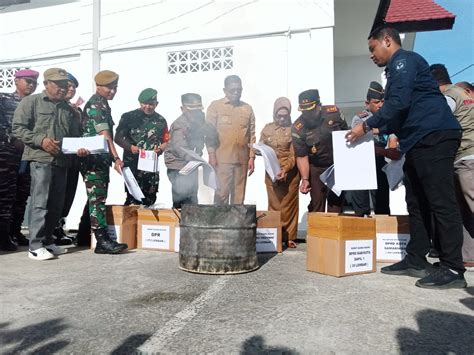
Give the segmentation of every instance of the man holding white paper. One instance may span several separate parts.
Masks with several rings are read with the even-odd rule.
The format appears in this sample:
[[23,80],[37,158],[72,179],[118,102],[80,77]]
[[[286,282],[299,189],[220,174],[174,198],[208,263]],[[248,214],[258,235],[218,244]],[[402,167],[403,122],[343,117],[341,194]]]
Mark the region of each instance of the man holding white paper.
[[182,114],[171,126],[170,133],[170,139],[166,150],[164,154],[165,162],[168,170],[167,173],[172,185],[173,208],[180,208],[185,204],[198,204],[198,169],[195,168],[187,174],[179,174],[180,170],[190,162],[194,160],[185,150],[194,152],[201,157],[203,151],[205,142],[208,143],[212,138],[210,133],[211,129],[209,125],[205,123],[205,117],[202,104],[201,96],[194,93],[188,93],[181,96],[181,100],[182,104],[181,108]]
[[168,130],[168,126],[165,118],[155,111],[158,104],[157,97],[157,90],[150,88],[146,88],[139,94],[138,99],[140,107],[137,109],[123,114],[116,131],[115,142],[124,149],[123,157],[124,165],[129,167],[145,197],[141,201],[136,199],[126,188],[127,197],[124,205],[141,204],[148,206],[155,204],[159,183],[158,158],[165,150],[169,137]]

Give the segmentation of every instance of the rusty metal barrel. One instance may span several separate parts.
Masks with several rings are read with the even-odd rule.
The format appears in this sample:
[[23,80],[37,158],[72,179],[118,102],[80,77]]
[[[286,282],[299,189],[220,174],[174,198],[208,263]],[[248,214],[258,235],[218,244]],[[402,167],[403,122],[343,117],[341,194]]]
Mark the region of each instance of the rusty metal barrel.
[[179,267],[183,270],[196,273],[211,274],[234,274],[252,271],[259,267],[256,251],[256,205],[183,205],[181,212],[180,230]]

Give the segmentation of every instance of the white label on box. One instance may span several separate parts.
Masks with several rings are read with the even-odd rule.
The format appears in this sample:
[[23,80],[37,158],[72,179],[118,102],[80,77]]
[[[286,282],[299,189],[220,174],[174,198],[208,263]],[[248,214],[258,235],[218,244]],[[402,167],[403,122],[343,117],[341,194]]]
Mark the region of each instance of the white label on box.
[[408,243],[410,238],[410,234],[386,233],[377,233],[377,247],[376,258],[379,260],[401,260],[405,257],[406,253],[406,247]]
[[257,253],[260,252],[277,252],[278,232],[278,228],[256,228],[256,249]]
[[351,273],[369,271],[373,269],[373,240],[345,240],[345,273]]
[[142,248],[162,249],[169,250],[170,248],[170,225],[142,225]]
[[[120,226],[118,225],[108,225],[107,230],[109,237],[114,240],[118,242],[122,241],[121,240],[120,237]],[[94,234],[92,233],[91,243],[91,247],[94,248],[96,247],[96,239]]]
[[177,227],[175,229],[175,237],[174,250],[175,252],[179,252],[180,240],[180,229],[181,228]]

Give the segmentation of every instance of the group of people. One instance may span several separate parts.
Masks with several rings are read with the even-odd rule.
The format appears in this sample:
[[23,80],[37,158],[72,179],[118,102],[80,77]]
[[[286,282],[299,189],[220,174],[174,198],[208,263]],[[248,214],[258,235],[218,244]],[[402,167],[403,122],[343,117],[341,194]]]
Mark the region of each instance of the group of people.
[[[113,240],[108,235],[105,209],[111,164],[119,174],[124,166],[131,169],[145,197],[140,201],[127,191],[126,205],[135,204],[154,205],[160,178],[158,172],[143,171],[138,168],[138,157],[148,150],[163,155],[172,189],[173,208],[197,203],[198,183],[197,169],[186,175],[179,173],[193,157],[189,151],[201,156],[206,146],[210,164],[215,170],[218,183],[213,199],[216,204],[243,204],[247,177],[254,172],[256,151],[251,146],[256,142],[255,117],[252,107],[240,99],[243,91],[241,78],[233,74],[224,79],[224,98],[211,102],[205,114],[200,94],[188,93],[181,96],[181,114],[168,129],[167,120],[157,112],[157,90],[146,88],[138,96],[139,108],[122,115],[114,136],[113,121],[109,104],[116,94],[119,74],[105,69],[95,76],[96,91],[82,109],[71,102],[79,83],[73,75],[60,67],[44,71],[44,92],[34,95],[39,73],[22,69],[15,74],[16,93],[0,95],[0,197],[3,203],[0,208],[0,250],[15,250],[17,244],[28,242],[30,259],[47,260],[66,252],[65,244],[70,243],[61,231],[61,219],[68,215],[80,173],[85,184],[88,198],[80,228],[90,239],[91,229],[97,241],[96,253],[117,254],[127,249],[127,245]],[[332,131],[345,130],[348,143],[353,143],[370,131],[375,145],[378,189],[374,191],[352,191],[350,201],[357,216],[371,214],[371,199],[375,214],[390,214],[388,181],[382,170],[387,159],[398,160],[404,154],[406,160],[404,166],[407,205],[410,218],[411,239],[407,247],[407,256],[401,262],[382,268],[383,273],[421,277],[416,286],[433,288],[466,287],[462,252],[463,238],[468,262],[472,262],[474,249],[472,238],[474,192],[472,178],[474,152],[472,87],[467,83],[452,85],[445,67],[440,65],[429,66],[419,54],[403,50],[398,31],[384,27],[372,32],[368,42],[372,60],[380,67],[386,67],[387,84],[385,89],[377,82],[370,82],[364,109],[353,118],[350,130],[338,106],[322,104],[317,89],[303,91],[298,98],[299,118],[291,122],[292,105],[287,97],[276,98],[273,110],[273,121],[263,128],[259,141],[274,149],[281,168],[273,182],[267,173],[265,179],[269,209],[281,212],[284,240],[289,248],[296,247],[299,192],[311,195],[310,212],[342,212],[345,194],[337,195],[321,181],[320,175],[333,164]],[[62,155],[61,142],[64,137],[89,137],[102,135],[107,142],[109,153],[91,154],[86,147],[79,149],[76,157]],[[27,196],[31,194],[31,214],[29,222],[29,242],[20,233]],[[431,239],[435,240],[440,259],[439,267],[429,264],[426,255],[431,245]],[[119,157],[114,142],[124,149],[123,160]]]

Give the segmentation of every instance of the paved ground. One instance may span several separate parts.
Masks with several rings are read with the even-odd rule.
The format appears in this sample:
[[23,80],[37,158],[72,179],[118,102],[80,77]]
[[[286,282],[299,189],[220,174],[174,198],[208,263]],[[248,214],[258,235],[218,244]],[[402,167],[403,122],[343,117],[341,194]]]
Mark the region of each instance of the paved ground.
[[29,260],[25,251],[0,255],[0,353],[107,353],[122,354],[138,352],[189,353],[250,353],[254,352],[297,353],[400,353],[459,354],[474,353],[474,272],[465,273],[470,287],[464,290],[431,291],[415,287],[413,278],[388,276],[376,273],[339,279],[305,271],[305,243],[294,250],[285,251],[282,255],[260,256],[261,268],[253,273],[230,276],[211,276],[191,274],[178,269],[178,254],[138,250],[119,256],[97,255],[88,250],[76,250],[55,260],[39,262]]

